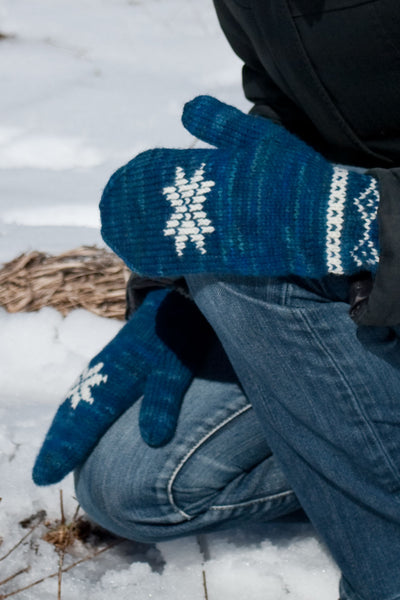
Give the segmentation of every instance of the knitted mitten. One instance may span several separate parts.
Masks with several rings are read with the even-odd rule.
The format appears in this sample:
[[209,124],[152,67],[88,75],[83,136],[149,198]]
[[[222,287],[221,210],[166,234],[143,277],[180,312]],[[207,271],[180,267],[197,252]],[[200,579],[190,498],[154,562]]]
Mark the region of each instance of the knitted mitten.
[[208,96],[201,96],[188,103],[183,112],[183,124],[193,135],[217,147],[208,149],[155,149],[142,153],[114,174],[105,188],[101,202],[102,234],[105,241],[133,270],[148,276],[170,276],[206,272],[220,274],[283,276],[289,274],[318,278],[329,273],[350,274],[363,270],[375,271],[378,261],[378,237],[376,216],[379,197],[377,178],[329,162],[325,158],[281,126],[262,117],[247,115]]
[[35,463],[33,471],[33,481],[39,485],[48,485],[59,481],[87,458],[100,438],[115,420],[143,395],[139,421],[142,437],[150,446],[159,446],[168,442],[174,433],[183,396],[192,379],[194,371],[201,363],[207,346],[211,330],[194,303],[177,292],[163,289],[150,292],[140,307],[114,338],[88,365],[57,411]]

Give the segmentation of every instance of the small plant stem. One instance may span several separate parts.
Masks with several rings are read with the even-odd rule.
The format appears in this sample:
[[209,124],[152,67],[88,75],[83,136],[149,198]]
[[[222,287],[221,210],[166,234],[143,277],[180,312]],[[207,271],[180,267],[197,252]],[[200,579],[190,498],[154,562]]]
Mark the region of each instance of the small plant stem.
[[[58,587],[57,600],[61,600],[62,578],[62,573],[65,551],[63,547],[59,552],[58,579]],[[60,505],[61,525],[65,525],[66,520],[65,517],[63,499],[63,491],[61,488],[59,492],[60,498]]]
[[[119,539],[100,550],[89,556],[79,560],[72,564],[68,567],[62,569],[62,573],[65,573],[82,563],[93,559],[103,553],[109,550],[121,542]],[[59,572],[58,571],[33,582],[30,584],[24,587],[14,591],[7,594],[0,595],[0,600],[6,600],[6,599],[33,587],[43,582],[48,579],[58,577]]]
[[0,582],[0,586],[6,583],[7,583],[21,574],[25,573],[29,571],[31,567],[29,566],[25,568],[20,570],[12,575],[1,581]]
[[80,504],[77,504],[77,506],[75,512],[73,516],[72,522],[75,523],[77,519],[80,508]]
[[66,521],[65,517],[63,501],[63,491],[61,488],[59,492],[60,498],[60,510],[61,520],[61,524],[64,525]]
[[61,596],[62,578],[62,572],[65,553],[62,549],[59,554],[59,560],[58,579],[58,600],[61,600]]
[[206,577],[205,564],[210,558],[210,554],[208,542],[206,534],[198,534],[197,537],[197,541],[199,548],[201,554],[203,559],[202,562],[202,580],[203,584],[204,596],[205,600],[208,600],[208,595],[207,582]]
[[38,523],[32,527],[12,548],[4,555],[0,557],[0,561],[4,560],[24,542],[33,532],[38,526],[41,523]]
[[208,591],[207,587],[206,574],[204,569],[203,568],[202,573],[203,584],[204,594],[205,600],[208,600]]

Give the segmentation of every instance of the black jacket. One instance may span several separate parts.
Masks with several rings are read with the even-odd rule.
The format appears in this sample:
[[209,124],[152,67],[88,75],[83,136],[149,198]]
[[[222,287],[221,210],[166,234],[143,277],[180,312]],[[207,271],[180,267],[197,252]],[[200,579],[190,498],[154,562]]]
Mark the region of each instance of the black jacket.
[[379,178],[381,198],[378,214],[380,243],[380,259],[378,271],[372,285],[355,284],[353,316],[357,323],[368,325],[396,325],[400,322],[400,0],[214,0],[221,26],[233,49],[243,61],[243,85],[246,96],[254,105],[252,112],[276,119],[334,162],[365,167]]

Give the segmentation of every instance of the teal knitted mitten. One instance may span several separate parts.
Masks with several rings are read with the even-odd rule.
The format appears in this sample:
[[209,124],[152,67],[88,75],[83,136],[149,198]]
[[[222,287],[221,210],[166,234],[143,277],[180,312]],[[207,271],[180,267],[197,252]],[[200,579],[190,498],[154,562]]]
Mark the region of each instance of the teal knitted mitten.
[[142,153],[114,174],[105,188],[101,202],[102,234],[107,244],[135,271],[148,276],[173,276],[198,273],[279,276],[290,274],[318,278],[330,273],[352,274],[362,270],[376,271],[378,260],[378,232],[376,215],[379,201],[377,178],[332,163],[281,126],[261,117],[247,115],[208,96],[200,96],[186,105],[183,114],[183,124],[191,133],[216,148],[179,150],[173,149],[155,149]]
[[47,485],[58,482],[84,461],[111,424],[135,402],[143,396],[139,423],[143,440],[152,446],[159,446],[168,442],[174,434],[182,399],[195,371],[202,363],[212,330],[194,303],[177,292],[162,289],[150,292],[143,303],[110,343],[99,354],[93,358],[58,409],[35,463],[33,471],[33,480],[38,485]]

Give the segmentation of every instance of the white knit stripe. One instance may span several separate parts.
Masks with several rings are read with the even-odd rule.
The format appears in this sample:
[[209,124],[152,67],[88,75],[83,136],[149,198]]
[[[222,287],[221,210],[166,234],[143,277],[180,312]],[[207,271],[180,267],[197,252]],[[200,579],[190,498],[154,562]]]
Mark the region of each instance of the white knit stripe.
[[326,248],[328,273],[340,274],[344,274],[341,257],[341,236],[343,227],[344,211],[347,190],[348,176],[348,172],[344,167],[334,166],[330,190],[327,213],[327,225]]

